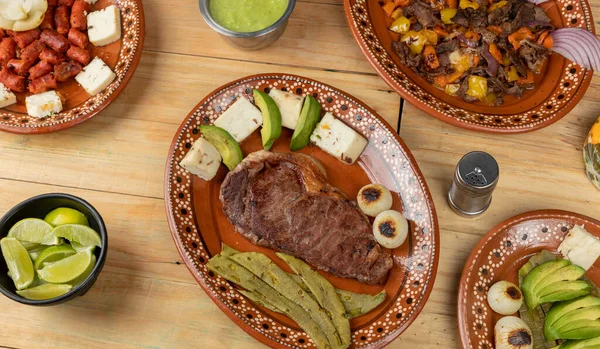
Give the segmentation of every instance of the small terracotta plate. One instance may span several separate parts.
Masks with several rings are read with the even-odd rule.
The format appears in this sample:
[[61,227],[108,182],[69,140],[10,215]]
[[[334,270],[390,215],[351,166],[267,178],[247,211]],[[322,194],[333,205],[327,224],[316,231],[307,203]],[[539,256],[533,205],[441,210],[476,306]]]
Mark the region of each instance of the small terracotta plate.
[[[494,348],[494,325],[502,316],[493,312],[487,302],[487,293],[491,285],[501,280],[505,280],[518,284],[518,270],[535,254],[543,250],[555,252],[570,229],[576,224],[584,226],[587,231],[600,238],[600,221],[581,215],[565,211],[553,210],[541,210],[526,213],[512,218],[498,225],[485,235],[473,250],[465,265],[459,287],[458,302],[458,316],[461,339],[464,348],[490,349]],[[600,270],[594,266],[585,274],[595,283],[600,286]]]
[[[349,95],[325,84],[302,77],[280,74],[266,74],[247,77],[224,85],[205,97],[184,120],[173,140],[166,167],[165,184],[165,201],[169,224],[176,245],[184,261],[197,281],[218,306],[239,326],[261,342],[276,348],[313,348],[314,344],[295,323],[285,316],[273,313],[256,305],[241,295],[235,286],[210,272],[205,265],[212,256],[220,252],[222,242],[242,251],[256,251],[264,253],[286,270],[291,271],[275,255],[273,250],[256,246],[237,233],[224,215],[218,192],[228,169],[222,166],[213,181],[206,182],[190,174],[178,165],[193,143],[199,138],[198,127],[203,124],[211,124],[237,97],[253,100],[252,89],[267,91],[277,88],[301,95],[309,94],[317,98],[325,111],[329,111],[369,140],[369,144],[357,162],[352,165],[345,164],[314,146],[305,147],[301,152],[315,156],[325,167],[330,183],[340,189],[350,198],[355,198],[360,188],[370,182],[381,182],[393,192],[395,209],[401,211],[411,220],[410,234],[404,245],[393,251],[394,265],[386,285],[369,285],[323,273],[336,287],[352,291],[373,294],[385,289],[388,295],[384,303],[369,313],[351,321],[352,329],[352,347],[379,348],[391,342],[413,322],[423,307],[433,287],[439,254],[439,233],[434,205],[424,179],[414,159],[405,145],[392,128],[368,107]],[[262,149],[258,130],[240,144],[244,155]],[[276,152],[288,152],[292,133],[285,129],[272,150]]]
[[99,10],[111,5],[117,6],[121,14],[121,39],[106,46],[100,47],[88,46],[92,58],[98,55],[114,71],[117,77],[107,88],[98,94],[91,96],[73,79],[58,84],[57,92],[61,94],[63,99],[63,112],[47,118],[39,119],[28,115],[25,105],[25,97],[32,94],[28,92],[17,93],[17,103],[0,110],[0,131],[22,134],[38,134],[59,131],[74,126],[91,118],[108,106],[119,94],[125,87],[133,75],[141,57],[145,31],[144,13],[141,0],[100,0],[92,6],[92,10]]
[[[381,8],[380,0],[344,0],[346,16],[354,38],[368,60],[380,76],[399,94],[408,101],[436,118],[456,126],[478,131],[497,133],[521,133],[545,127],[557,121],[571,111],[584,95],[591,81],[593,73],[565,59],[557,54],[552,54],[542,73],[536,76],[535,82],[536,88],[525,92],[521,98],[506,96],[502,106],[492,107],[482,103],[470,104],[457,97],[450,96],[430,84],[401,63],[392,47],[392,41],[397,40],[388,29],[391,21]],[[580,27],[594,32],[594,23],[589,3],[585,0],[551,0],[541,4],[556,28],[569,27]]]

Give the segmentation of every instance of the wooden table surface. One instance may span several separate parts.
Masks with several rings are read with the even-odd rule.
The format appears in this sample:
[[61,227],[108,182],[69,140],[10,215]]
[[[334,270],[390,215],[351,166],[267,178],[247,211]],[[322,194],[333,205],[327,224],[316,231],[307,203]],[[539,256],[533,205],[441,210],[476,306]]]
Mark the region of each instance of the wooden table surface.
[[[302,75],[327,83],[352,94],[372,107],[396,128],[414,155],[427,180],[435,202],[441,229],[441,253],[436,283],[428,303],[414,324],[392,344],[390,348],[460,348],[456,312],[458,282],[466,259],[477,242],[489,229],[507,218],[531,210],[549,208],[569,210],[600,219],[600,194],[585,177],[582,150],[584,138],[600,111],[600,78],[595,77],[585,97],[570,114],[550,127],[528,134],[501,136],[471,132],[441,122],[400,99],[373,71],[352,38],[345,19],[342,0],[299,0],[283,37],[270,48],[256,52],[242,52],[226,45],[202,20],[196,0],[144,0],[147,36],[142,59],[135,75],[120,97],[100,115],[81,125],[58,133],[35,136],[0,134],[0,214],[33,195],[50,192],[72,193],[89,201],[103,214],[110,235],[108,257],[103,271],[95,285],[86,296],[59,306],[44,308],[28,307],[0,297],[0,348],[257,348],[263,346],[236,326],[217,307],[196,283],[177,252],[167,224],[163,200],[163,173],[169,145],[183,118],[210,91],[231,80],[255,73],[281,72]],[[491,208],[480,218],[470,220],[458,217],[449,209],[445,197],[456,164],[462,155],[473,150],[483,150],[492,154],[500,164],[501,174]],[[600,2],[591,0],[596,19],[600,19]]]

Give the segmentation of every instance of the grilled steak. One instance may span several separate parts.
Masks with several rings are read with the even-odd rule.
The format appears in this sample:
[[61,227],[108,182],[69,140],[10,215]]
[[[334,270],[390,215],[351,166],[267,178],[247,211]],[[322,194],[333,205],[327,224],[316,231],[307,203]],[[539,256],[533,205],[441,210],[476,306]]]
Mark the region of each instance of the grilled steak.
[[366,283],[384,283],[393,263],[392,258],[376,242],[372,234],[372,228],[367,218],[352,201],[336,188],[327,183],[325,172],[318,163],[309,156],[292,153],[273,153],[266,151],[259,151],[249,155],[232,171],[228,173],[221,187],[220,198],[226,215],[237,231],[255,244],[272,248],[301,258],[313,265],[341,277],[353,278]]

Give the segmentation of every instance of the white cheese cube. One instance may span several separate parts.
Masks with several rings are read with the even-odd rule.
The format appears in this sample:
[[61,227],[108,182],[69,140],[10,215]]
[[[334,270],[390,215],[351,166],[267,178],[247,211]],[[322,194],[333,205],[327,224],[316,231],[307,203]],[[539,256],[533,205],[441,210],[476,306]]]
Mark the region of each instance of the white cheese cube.
[[88,94],[94,95],[105,89],[116,77],[115,73],[103,62],[101,58],[95,57],[79,74],[75,76],[75,80],[83,87]]
[[0,108],[4,108],[5,107],[16,103],[16,97],[14,93],[13,93],[1,83],[0,84]]
[[202,179],[209,181],[215,176],[219,168],[222,159],[217,149],[203,137],[200,137],[193,145],[185,157],[181,160],[180,164],[183,168]]
[[62,112],[62,103],[60,98],[56,91],[47,91],[39,94],[28,96],[25,101],[27,111],[29,115],[34,117],[41,118],[47,117]]
[[328,111],[319,123],[311,136],[311,141],[323,150],[345,163],[350,164],[354,163],[359,157],[368,143],[367,140],[351,128],[346,125],[341,121],[337,119]]
[[121,37],[121,26],[120,11],[114,4],[101,10],[92,12],[87,15],[88,33],[89,41],[96,46],[104,46],[116,41]]
[[253,104],[243,97],[239,97],[222,115],[215,120],[214,125],[224,129],[230,133],[235,140],[239,143],[241,142],[260,127],[262,124],[262,113]]
[[558,248],[558,252],[562,254],[563,257],[569,260],[574,264],[578,265],[586,270],[590,268],[600,256],[600,240],[588,232],[581,226],[575,225],[569,232]]
[[274,100],[280,111],[282,120],[282,126],[290,129],[295,130],[302,109],[304,98],[303,96],[299,96],[295,94],[275,89],[271,89],[269,94],[273,100]]
[[83,0],[86,2],[91,5],[95,4],[98,0]]

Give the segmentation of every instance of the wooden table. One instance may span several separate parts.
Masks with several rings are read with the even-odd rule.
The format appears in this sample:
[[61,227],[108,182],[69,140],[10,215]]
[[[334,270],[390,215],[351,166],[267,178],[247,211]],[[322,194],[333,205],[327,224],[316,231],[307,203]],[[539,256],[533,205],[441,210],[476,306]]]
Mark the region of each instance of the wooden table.
[[[237,327],[224,315],[195,282],[176,250],[167,225],[163,199],[163,173],[169,145],[181,121],[200,99],[215,88],[231,80],[255,73],[282,72],[302,75],[325,82],[348,92],[365,102],[396,127],[415,156],[426,178],[435,201],[441,228],[441,256],[435,288],[424,310],[412,326],[392,344],[390,348],[460,348],[456,315],[456,295],[463,266],[472,248],[490,228],[511,216],[534,209],[552,208],[570,210],[600,219],[600,192],[589,183],[583,171],[582,146],[585,135],[600,112],[600,78],[595,77],[585,97],[569,115],[554,125],[533,133],[511,136],[497,136],[466,131],[440,122],[400,99],[376,74],[361,54],[348,29],[341,0],[299,0],[285,35],[273,46],[260,52],[242,52],[228,46],[202,21],[196,0],[144,0],[147,33],[143,56],[135,76],[120,97],[100,115],[81,125],[59,133],[37,136],[0,135],[0,215],[25,198],[48,192],[66,192],[88,199],[104,216],[110,235],[108,258],[103,272],[95,285],[86,296],[63,305],[46,308],[27,307],[0,297],[0,348],[258,348],[262,345]],[[445,198],[455,165],[464,153],[477,149],[491,153],[499,162],[501,175],[491,208],[480,218],[469,220],[457,216],[450,210]],[[600,2],[592,1],[596,19],[600,19]]]

